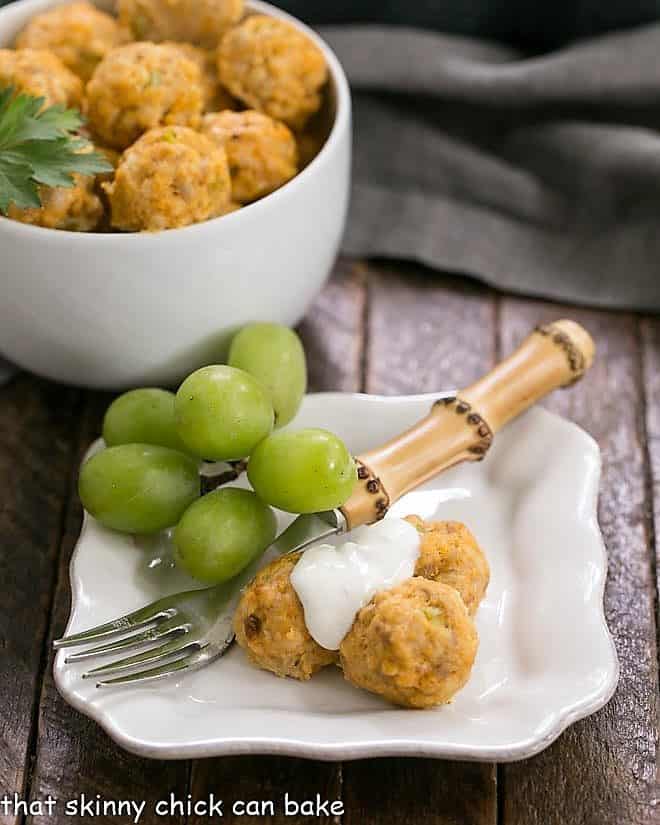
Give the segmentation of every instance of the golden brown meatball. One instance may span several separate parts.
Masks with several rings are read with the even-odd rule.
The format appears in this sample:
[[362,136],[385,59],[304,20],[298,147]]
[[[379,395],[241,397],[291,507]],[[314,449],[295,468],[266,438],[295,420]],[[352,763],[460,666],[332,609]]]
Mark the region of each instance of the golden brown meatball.
[[0,87],[13,86],[16,91],[39,97],[44,97],[46,106],[61,104],[67,107],[81,108],[83,101],[83,85],[80,79],[64,65],[56,55],[47,50],[24,49],[19,51],[0,49]]
[[120,24],[130,30],[136,40],[164,41],[168,40],[185,41],[214,48],[225,31],[240,20],[243,14],[243,0],[119,0],[118,9]]
[[470,615],[474,616],[485,593],[489,582],[490,574],[488,561],[470,530],[461,522],[447,521],[425,522],[417,516],[410,516],[406,518],[421,534],[420,554],[415,570],[415,575],[447,584],[457,590],[463,599]]
[[287,676],[301,680],[309,680],[314,673],[337,660],[337,652],[327,650],[318,645],[309,633],[305,624],[303,608],[290,582],[290,575],[301,554],[284,555],[262,569],[243,594],[234,617],[234,629],[238,643],[246,652],[250,660],[259,667],[281,676]]
[[345,678],[354,685],[382,696],[392,702],[406,707],[426,708],[447,702],[467,683],[478,648],[478,635],[460,595],[447,585],[417,577],[408,580],[394,588],[377,594],[371,602],[361,610],[340,648],[340,659]]
[[237,211],[241,209],[242,205],[234,201],[230,201],[218,216],[226,215]]
[[112,183],[103,184],[111,205],[111,221],[113,226],[124,231],[155,231],[186,226],[224,213],[229,205],[231,192],[228,166],[224,150],[214,145],[207,137],[186,127],[161,127],[147,132],[132,146],[124,152]]
[[51,188],[44,186],[40,187],[41,208],[21,209],[13,205],[8,209],[8,217],[14,220],[37,226],[53,229],[81,232],[95,231],[103,216],[103,205],[95,189],[95,180],[93,176],[83,176],[75,174],[74,179],[74,186],[70,188],[60,187]]
[[226,150],[232,183],[232,195],[237,202],[248,203],[270,193],[294,177],[297,171],[297,147],[295,139],[288,127],[257,111],[250,110],[241,112],[226,111],[204,116],[201,131]]
[[115,49],[99,64],[87,86],[89,123],[92,130],[105,144],[114,148],[123,149],[129,146],[145,131],[162,125],[178,125],[196,128],[200,124],[203,98],[200,69],[176,47],[149,43],[133,43]]
[[219,81],[215,51],[199,47],[189,43],[182,43],[170,41],[163,44],[176,47],[189,59],[196,63],[200,71],[203,99],[203,111],[208,112],[217,112],[227,109],[235,109],[237,105],[236,101],[222,86]]
[[65,65],[85,82],[90,78],[96,66],[106,55],[109,51],[122,43],[124,39],[122,32],[116,20],[109,15],[95,8],[91,3],[82,0],[54,8],[33,17],[16,39],[16,49],[48,49],[55,53]]
[[309,117],[321,107],[321,89],[327,79],[327,69],[323,53],[310,39],[289,22],[261,15],[253,15],[231,30],[223,37],[218,50],[218,65],[221,83],[236,97],[250,106],[288,124],[295,129],[301,129]]

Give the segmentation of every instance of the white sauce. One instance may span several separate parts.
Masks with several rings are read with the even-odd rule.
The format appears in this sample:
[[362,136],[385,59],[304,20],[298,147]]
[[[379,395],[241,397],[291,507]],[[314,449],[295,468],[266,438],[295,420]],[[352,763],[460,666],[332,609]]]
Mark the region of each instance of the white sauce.
[[310,634],[318,644],[327,649],[336,650],[350,629],[359,610],[364,606],[380,591],[392,588],[412,576],[420,551],[420,539],[418,531],[409,523],[400,518],[387,518],[374,525],[355,529],[349,535],[351,539],[338,546],[323,544],[312,547],[304,553],[292,572],[290,580],[304,608],[305,621]]

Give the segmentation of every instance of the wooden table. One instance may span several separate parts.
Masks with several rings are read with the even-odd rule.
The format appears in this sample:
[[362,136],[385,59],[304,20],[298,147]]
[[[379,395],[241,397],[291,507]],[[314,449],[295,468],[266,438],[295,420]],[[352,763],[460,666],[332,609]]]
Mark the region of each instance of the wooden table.
[[[66,706],[53,685],[51,640],[63,631],[69,608],[68,563],[82,517],[75,491],[76,471],[82,452],[99,431],[101,416],[111,396],[62,387],[23,374],[0,390],[0,520],[2,604],[0,611],[0,793],[36,800],[51,794],[61,800],[87,795],[148,801],[141,823],[183,822],[186,817],[156,818],[153,802],[171,792],[203,799],[210,791],[226,799],[278,799],[287,791],[295,798],[343,799],[343,816],[312,818],[234,817],[226,811],[223,821],[233,823],[339,822],[349,825],[649,825],[660,822],[657,776],[658,710],[658,580],[656,523],[660,524],[660,319],[622,313],[586,310],[500,295],[489,289],[413,267],[341,260],[333,277],[301,326],[310,364],[312,388],[399,394],[444,389],[469,383],[511,349],[536,323],[569,315],[584,324],[598,341],[598,360],[589,375],[570,392],[556,393],[547,403],[594,434],[605,457],[599,515],[610,556],[605,608],[621,662],[621,683],[613,700],[602,711],[570,728],[545,752],[529,761],[508,765],[455,763],[422,759],[383,759],[334,764],[270,757],[237,757],[191,762],[158,762],[139,759],[120,750],[95,724]],[[60,811],[48,817],[27,816],[28,822],[75,822]],[[18,814],[0,815],[2,823],[15,823],[24,818]],[[130,821],[98,816],[93,823]]]

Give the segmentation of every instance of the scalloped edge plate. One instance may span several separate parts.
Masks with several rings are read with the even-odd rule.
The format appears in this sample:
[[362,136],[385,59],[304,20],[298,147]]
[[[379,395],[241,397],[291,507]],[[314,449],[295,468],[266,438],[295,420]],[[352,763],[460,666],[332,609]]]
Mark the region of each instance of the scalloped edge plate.
[[[605,619],[602,600],[607,569],[606,551],[596,518],[601,461],[598,445],[580,428],[540,408],[534,408],[499,433],[485,461],[457,466],[404,497],[390,512],[462,520],[473,530],[489,558],[492,574],[488,592],[476,618],[481,644],[471,679],[451,704],[429,711],[400,710],[348,685],[335,668],[326,669],[307,684],[278,678],[250,666],[239,648],[201,672],[151,686],[98,690],[92,681],[80,679],[83,665],[65,665],[63,650],[56,656],[53,673],[58,690],[68,703],[97,722],[123,748],[143,756],[164,759],[191,758],[235,754],[283,754],[329,761],[391,755],[410,755],[467,760],[514,761],[540,752],[572,723],[599,710],[615,692],[620,667]],[[166,541],[137,548],[131,539],[103,529],[87,515],[71,561],[72,608],[66,632],[74,632],[133,609],[165,593],[191,586],[168,562]],[[306,397],[295,426],[322,426],[341,434],[355,454],[383,441],[421,418],[440,394],[397,397],[320,392]]]

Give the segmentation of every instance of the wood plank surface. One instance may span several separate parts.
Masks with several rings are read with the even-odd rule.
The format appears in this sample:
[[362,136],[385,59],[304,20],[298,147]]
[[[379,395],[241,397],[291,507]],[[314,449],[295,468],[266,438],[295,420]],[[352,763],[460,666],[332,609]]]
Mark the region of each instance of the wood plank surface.
[[[53,653],[51,649],[51,640],[63,634],[69,613],[70,593],[68,570],[70,556],[79,535],[82,512],[75,489],[77,470],[85,450],[100,433],[102,416],[111,398],[107,395],[89,393],[80,420],[80,433],[73,458],[65,526],[59,560],[53,612],[48,638],[48,659],[41,690],[33,776],[30,789],[30,800],[44,800],[49,793],[59,801],[58,809],[46,820],[52,824],[90,821],[103,825],[130,820],[110,815],[70,817],[66,815],[65,804],[70,801],[80,801],[83,793],[87,800],[94,800],[99,794],[102,800],[125,800],[146,801],[147,807],[140,821],[144,825],[164,822],[154,814],[155,802],[172,792],[185,799],[188,787],[189,765],[184,762],[159,762],[136,757],[121,749],[93,722],[67,705],[57,693],[52,676]],[[27,818],[28,825],[39,825],[45,820],[37,816]],[[185,817],[172,817],[166,821],[183,824]]]
[[[489,369],[495,360],[497,308],[493,293],[458,280],[429,277],[417,267],[392,267],[380,265],[368,268],[368,343],[365,362],[365,392],[384,394],[402,394],[447,390],[466,385]],[[345,825],[486,825],[494,825],[497,820],[497,777],[495,765],[471,764],[422,759],[397,759],[393,758],[346,763],[344,769]]]
[[[0,390],[0,478],[2,482],[2,496],[0,500],[0,576],[3,587],[3,608],[0,612],[0,659],[3,665],[0,686],[0,795],[23,796],[28,778],[37,699],[43,668],[44,644],[66,499],[69,487],[72,456],[77,437],[80,394],[76,391],[22,375]],[[21,817],[8,810],[6,814],[0,811],[0,821],[5,825],[19,821]]]
[[[641,319],[640,324],[641,348],[643,371],[644,395],[646,411],[645,422],[645,439],[648,458],[647,492],[652,508],[649,514],[649,538],[655,550],[656,574],[656,606],[658,610],[656,617],[657,628],[660,634],[660,317]],[[660,635],[657,643],[660,649]],[[657,793],[660,799],[660,787]]]
[[298,330],[305,346],[309,372],[309,392],[329,390],[351,392],[359,390],[361,385],[364,355],[364,325],[366,310],[366,266],[351,259],[339,259],[331,278],[310,309]]
[[[306,349],[310,372],[310,391],[328,390],[357,391],[360,387],[363,357],[363,325],[365,310],[365,272],[363,267],[348,260],[341,260],[336,268],[332,278],[314,304],[300,328],[300,333]],[[323,800],[342,801],[342,765],[281,757],[257,757],[216,758],[194,763],[192,774],[192,793],[197,798],[207,798],[210,792],[230,800],[282,800],[286,791],[293,800],[314,799],[318,793]],[[226,810],[223,822],[269,825],[302,821],[285,815],[280,804],[275,806],[275,815],[239,816]],[[336,822],[336,817],[323,815],[312,821],[325,825]],[[201,824],[202,818],[192,818],[191,825]]]
[[582,310],[511,298],[502,303],[501,336],[505,351],[517,344],[534,324],[568,316],[585,325],[596,339],[598,354],[593,368],[584,380],[569,391],[555,393],[546,405],[581,425],[596,438],[604,454],[600,502],[600,521],[609,555],[609,570],[605,598],[607,620],[615,641],[621,665],[621,680],[613,701],[595,715],[569,728],[555,744],[536,758],[503,768],[503,822],[507,825],[647,825],[658,824],[657,785],[658,686],[653,569],[650,545],[650,502],[647,497],[640,354],[636,319],[628,315]]

